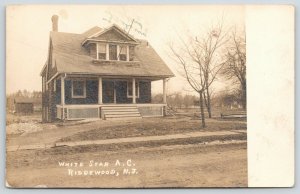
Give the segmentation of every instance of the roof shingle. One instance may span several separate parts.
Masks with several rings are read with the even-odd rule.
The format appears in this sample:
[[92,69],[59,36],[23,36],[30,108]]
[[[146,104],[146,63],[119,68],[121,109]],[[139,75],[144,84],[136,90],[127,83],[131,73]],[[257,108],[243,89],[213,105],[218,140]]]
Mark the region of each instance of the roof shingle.
[[170,77],[175,76],[152,47],[144,40],[139,40],[140,44],[137,45],[135,49],[135,56],[137,61],[124,62],[118,61],[96,61],[90,56],[88,50],[80,44],[89,36],[94,35],[92,34],[102,29],[98,27],[94,27],[82,34],[67,33],[61,32],[50,32],[53,48],[53,60],[57,68],[57,73],[75,73],[90,74],[105,75],[128,76],[139,76],[162,77]]

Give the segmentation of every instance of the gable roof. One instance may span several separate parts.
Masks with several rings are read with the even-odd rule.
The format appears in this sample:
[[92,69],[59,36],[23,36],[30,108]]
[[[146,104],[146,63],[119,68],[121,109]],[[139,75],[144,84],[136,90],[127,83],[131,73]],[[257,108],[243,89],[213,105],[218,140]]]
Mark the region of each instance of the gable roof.
[[81,44],[86,38],[89,35],[102,28],[94,27],[82,34],[67,33],[61,32],[51,32],[50,35],[53,47],[52,60],[56,68],[57,73],[90,74],[120,76],[139,76],[162,77],[172,77],[174,75],[156,52],[148,43],[146,40],[134,40],[138,43],[135,48],[135,56],[138,61],[109,61],[95,62],[95,59],[90,56],[88,49]]
[[101,35],[105,35],[104,34],[109,32],[110,31],[117,31],[118,34],[122,36],[129,41],[137,42],[137,40],[128,33],[126,32],[118,26],[114,24],[112,26],[106,29],[102,30],[96,30],[94,26],[95,33],[92,34],[87,37],[82,44],[83,45],[84,45],[86,41],[94,39],[98,39],[101,38]]

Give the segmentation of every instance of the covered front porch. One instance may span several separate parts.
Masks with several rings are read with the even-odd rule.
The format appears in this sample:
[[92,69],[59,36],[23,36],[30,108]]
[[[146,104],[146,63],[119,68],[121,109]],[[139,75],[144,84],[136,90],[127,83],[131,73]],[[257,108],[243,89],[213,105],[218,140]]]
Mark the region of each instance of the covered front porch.
[[[55,84],[56,94],[56,119],[67,120],[94,118],[100,118],[105,119],[112,118],[135,117],[155,117],[164,116],[164,113],[166,105],[166,86],[167,82],[166,78],[136,77],[120,77],[98,76],[88,76],[68,75],[64,74],[57,79]],[[158,104],[153,104],[151,100],[151,81],[162,80],[163,87],[163,101]]]

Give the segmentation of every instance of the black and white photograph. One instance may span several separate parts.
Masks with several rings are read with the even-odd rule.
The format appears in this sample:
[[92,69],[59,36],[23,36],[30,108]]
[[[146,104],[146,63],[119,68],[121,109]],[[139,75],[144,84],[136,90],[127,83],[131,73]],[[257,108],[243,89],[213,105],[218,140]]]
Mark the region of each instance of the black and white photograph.
[[10,5],[6,11],[6,186],[13,188],[190,188],[213,187],[248,187],[248,127],[247,111],[249,107],[247,82],[249,78],[247,71],[249,65],[247,52],[246,5]]

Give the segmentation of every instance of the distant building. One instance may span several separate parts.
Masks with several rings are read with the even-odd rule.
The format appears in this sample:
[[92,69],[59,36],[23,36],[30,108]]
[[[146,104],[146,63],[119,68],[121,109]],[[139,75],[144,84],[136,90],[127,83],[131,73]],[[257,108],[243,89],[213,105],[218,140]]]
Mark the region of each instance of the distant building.
[[20,97],[16,97],[14,100],[14,111],[15,113],[32,114],[34,112],[42,111],[41,110],[41,98],[36,98]]

